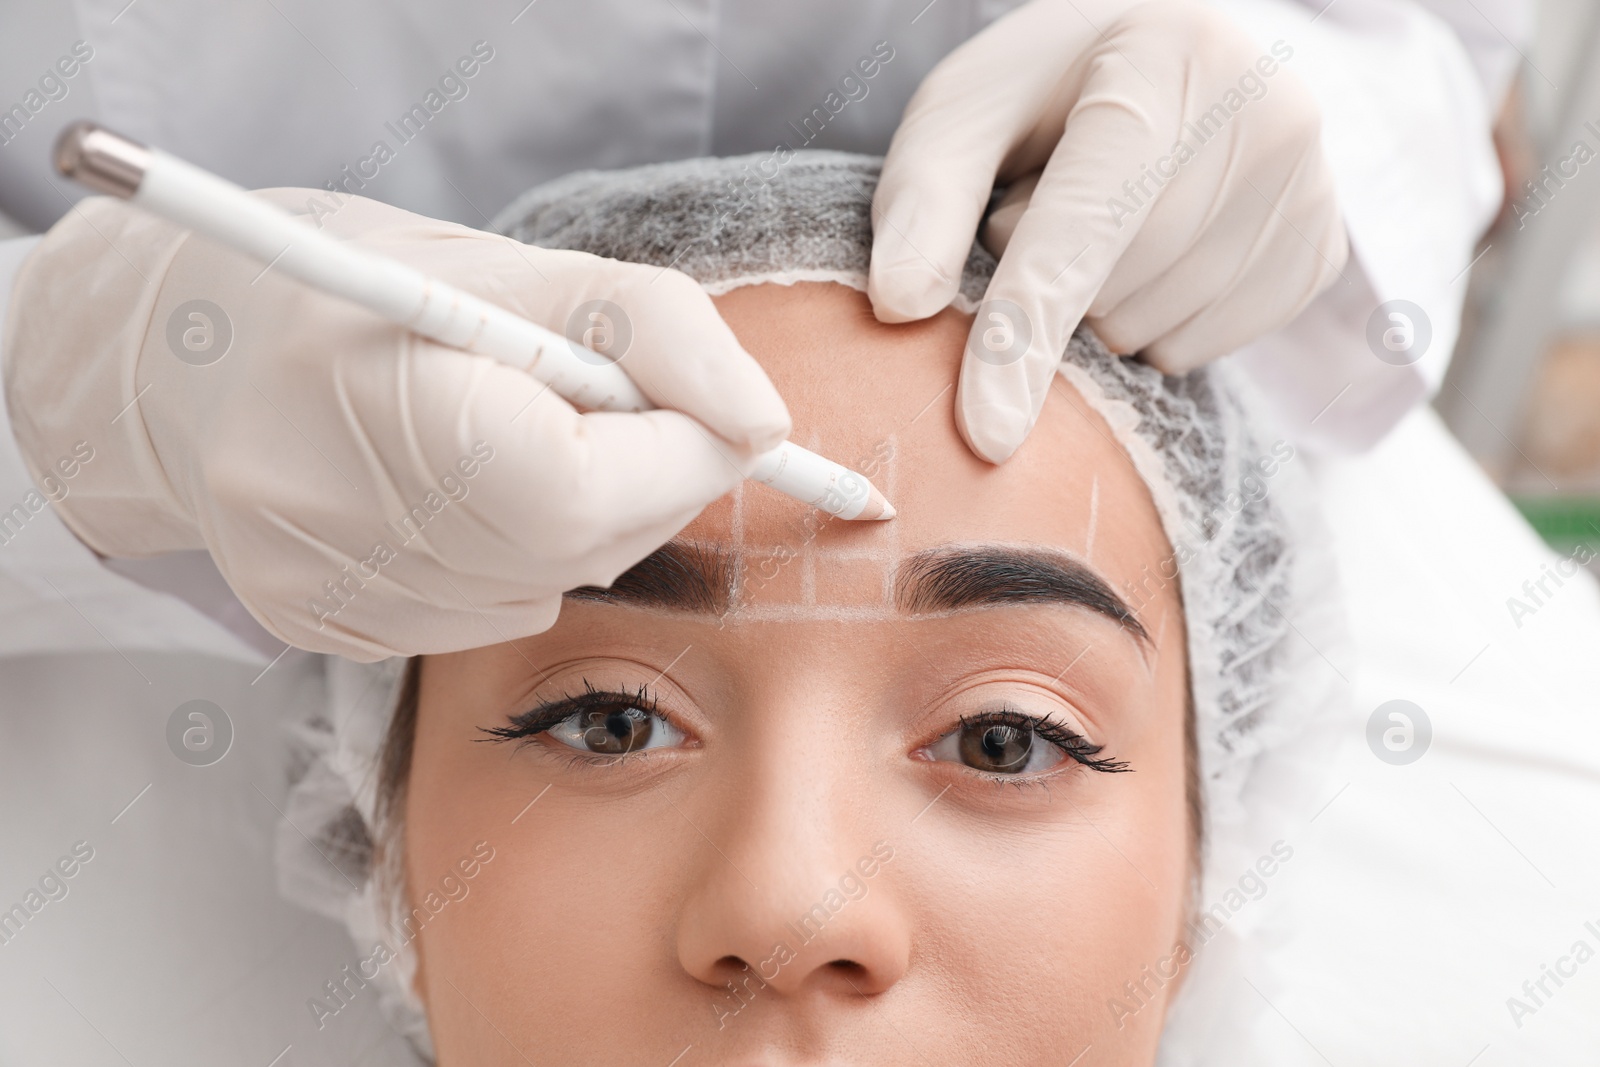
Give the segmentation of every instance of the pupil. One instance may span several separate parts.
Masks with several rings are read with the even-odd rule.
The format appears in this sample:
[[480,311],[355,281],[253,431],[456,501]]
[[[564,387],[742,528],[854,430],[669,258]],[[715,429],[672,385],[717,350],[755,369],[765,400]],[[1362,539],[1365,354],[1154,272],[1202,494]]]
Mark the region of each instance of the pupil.
[[653,730],[651,717],[639,708],[614,706],[610,708],[593,708],[585,713],[583,734],[586,747],[592,752],[611,755],[627,754],[645,746],[649,740]]
[[1032,752],[1033,730],[998,724],[968,726],[961,735],[960,747],[963,760],[968,766],[993,773],[1017,773],[1024,769]]

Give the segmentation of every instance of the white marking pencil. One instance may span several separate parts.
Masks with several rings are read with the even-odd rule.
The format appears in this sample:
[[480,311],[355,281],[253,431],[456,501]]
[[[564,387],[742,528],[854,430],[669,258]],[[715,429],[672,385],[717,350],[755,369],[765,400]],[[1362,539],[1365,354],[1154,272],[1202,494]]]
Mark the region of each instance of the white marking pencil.
[[[125,138],[91,122],[69,124],[56,143],[55,163],[61,174],[97,191],[114,195],[224,244],[324,292],[343,297],[400,326],[447,346],[497,359],[530,374],[579,408],[637,413],[655,407],[620,367],[603,359],[582,360],[566,337],[399,262],[339,241],[238,186],[171,155]],[[861,474],[789,442],[763,454],[750,478],[843,519],[884,520],[895,517],[893,506]]]

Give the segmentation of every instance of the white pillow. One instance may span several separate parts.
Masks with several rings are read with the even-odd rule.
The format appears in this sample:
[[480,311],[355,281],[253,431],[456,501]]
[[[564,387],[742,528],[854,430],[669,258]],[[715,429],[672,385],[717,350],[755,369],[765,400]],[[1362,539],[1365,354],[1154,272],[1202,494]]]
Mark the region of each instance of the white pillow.
[[[1295,778],[1316,780],[1321,798],[1260,835],[1261,849],[1280,837],[1293,854],[1200,955],[1167,1028],[1161,1064],[1308,1065],[1389,1063],[1448,1067],[1600,1063],[1600,594],[1588,573],[1553,581],[1531,615],[1507,605],[1559,562],[1447,433],[1431,410],[1417,410],[1371,454],[1313,463],[1341,572],[1353,645],[1334,660],[1354,694],[1321,735],[1270,756],[1257,797],[1267,809]],[[1409,765],[1385,763],[1367,742],[1368,720],[1381,705],[1400,698],[1419,706],[1431,724],[1431,740]],[[1557,984],[1545,967],[1571,973]]]

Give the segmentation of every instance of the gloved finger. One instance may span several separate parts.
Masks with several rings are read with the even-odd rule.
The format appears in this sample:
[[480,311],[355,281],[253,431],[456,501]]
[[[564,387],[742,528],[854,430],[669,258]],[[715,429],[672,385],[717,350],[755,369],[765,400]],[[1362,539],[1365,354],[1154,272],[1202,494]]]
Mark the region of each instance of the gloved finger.
[[1038,137],[1039,115],[1061,88],[1064,65],[1083,52],[1096,33],[1091,24],[1078,17],[1064,21],[1045,5],[1027,4],[1003,17],[950,54],[930,72],[910,101],[885,157],[872,208],[873,238],[867,293],[881,322],[922,320],[948,305],[959,289],[962,270],[1002,165],[1024,172],[1034,168],[1016,159],[1032,136],[1041,160],[1050,149],[1053,135]]
[[586,253],[539,249],[507,242],[536,257],[540,278],[530,275],[516,293],[532,318],[566,335],[582,358],[617,363],[655,404],[686,413],[739,447],[766,450],[788,437],[790,422],[786,406],[760,365],[742,347],[699,285],[679,271],[611,260]]
[[[1285,324],[1338,275],[1345,252],[1344,228],[1319,146],[1313,141],[1298,157],[1284,152],[1276,164],[1259,168],[1253,181],[1233,184],[1220,207],[1211,207],[1215,192],[1198,199],[1176,188],[1153,206],[1150,223],[1134,242],[1090,309],[1089,321],[1114,351],[1141,351],[1182,329],[1187,370],[1233,349],[1222,346],[1237,338],[1234,346]],[[1204,226],[1189,246],[1159,273],[1149,272],[1136,290],[1122,275],[1150,257],[1137,250],[1157,228],[1194,229]],[[1177,353],[1169,344],[1153,358],[1166,360]]]
[[556,483],[562,500],[542,512],[564,532],[565,550],[575,558],[591,556],[603,562],[606,548],[639,535],[655,539],[653,549],[712,501],[731,491],[753,467],[754,453],[735,452],[692,419],[675,411],[664,410],[634,414],[600,412],[575,416],[576,427],[546,427],[559,433],[546,457],[557,470],[544,476]]
[[[1090,304],[1084,317],[1110,351],[1132,355],[1149,342],[1177,328],[1229,285],[1255,232],[1222,218],[1208,217],[1209,198],[1159,196],[1145,206],[1150,218],[1131,240]],[[992,255],[1002,257],[1039,181],[1038,173],[1011,184],[983,224],[982,242]],[[1226,226],[1224,243],[1237,253],[1229,257],[1212,248],[1208,255],[1196,256],[1194,245],[1207,243],[1197,232],[1205,224]],[[1255,213],[1248,219],[1252,227],[1261,222]]]
[[1040,178],[1040,173],[1031,173],[1007,186],[999,201],[985,218],[979,237],[984,248],[997,259],[1002,257],[1019,221],[1026,209]]
[[[478,521],[462,528],[473,540],[452,553],[451,566],[471,567],[474,552],[501,556],[494,565],[526,570],[535,558],[560,571],[561,589],[588,583],[615,561],[608,547],[638,535],[659,535],[658,545],[709,502],[731,490],[752,467],[755,453],[728,443],[688,416],[668,409],[641,413],[579,413],[565,401],[512,368],[474,356],[468,367],[452,361],[441,375],[440,364],[461,354],[419,341],[418,363],[435,362],[416,376],[439,384],[411,413],[415,437],[432,434],[448,442],[443,449],[461,449],[481,440],[495,450],[490,479],[482,480],[465,502]],[[437,441],[423,450],[440,455]]]
[[1144,223],[1143,215],[1126,216],[1107,207],[1130,173],[1172,144],[1172,131],[1155,118],[1173,110],[1164,92],[1140,77],[1130,77],[1122,59],[1094,64],[1062,136],[1043,172],[1001,258],[969,338],[958,399],[958,425],[975,453],[991,462],[1002,462],[1021,444],[1034,424],[1069,338],[1102,285]]
[[692,416],[722,438],[740,448],[764,452],[787,439],[792,426],[785,403],[758,362],[746,352],[700,285],[683,272],[627,264],[612,266],[614,300],[633,336],[627,352],[615,352],[622,367],[656,404]]
[[[1142,291],[1173,265],[1196,242],[1201,227],[1211,221],[1204,210],[1212,201],[1189,197],[1156,197],[1143,206],[1150,216],[1131,240],[1092,301],[1085,317],[1091,321],[1111,316],[1116,307],[1137,292]],[[984,221],[980,236],[982,244],[996,259],[1002,258],[1038,184],[1041,175],[1036,172],[1010,184]],[[1177,308],[1165,309],[1177,322],[1194,310],[1188,306],[1179,313]],[[1113,351],[1132,352],[1133,348],[1117,348],[1104,334],[1100,337]]]
[[1340,283],[1348,255],[1348,241],[1342,217],[1333,211],[1320,231],[1307,227],[1294,234],[1306,240],[1283,239],[1251,262],[1228,289],[1200,311],[1143,346],[1143,358],[1167,374],[1184,374],[1288,323],[1329,286]]
[[[1203,220],[1173,218],[1162,214],[1164,203],[1191,205],[1197,198],[1177,197],[1155,204],[1150,223],[1136,237],[1090,307],[1085,319],[1111,351],[1131,355],[1184,324],[1233,289],[1252,256],[1281,238],[1280,227],[1267,201],[1248,193],[1230,198],[1220,210],[1208,210]],[[1181,250],[1161,249],[1161,259],[1140,248],[1150,239],[1161,242],[1156,230],[1181,227],[1190,234],[1202,223],[1208,227]],[[1176,209],[1188,213],[1187,205]]]
[[[325,223],[334,234],[352,237],[375,251],[391,255],[566,336],[585,349],[584,358],[618,362],[654,402],[683,411],[742,447],[771,448],[787,436],[790,423],[785,405],[761,367],[739,344],[702,290],[682,272],[616,261],[587,253],[526,245],[513,239],[423,217],[354,196]],[[289,204],[304,200],[304,190],[277,190],[267,195]]]
[[872,208],[873,236],[867,292],[877,318],[884,323],[900,323],[924,319],[947,307],[958,293],[963,268],[992,186],[999,161],[992,153],[961,156],[942,147],[935,149],[897,134],[884,165]]

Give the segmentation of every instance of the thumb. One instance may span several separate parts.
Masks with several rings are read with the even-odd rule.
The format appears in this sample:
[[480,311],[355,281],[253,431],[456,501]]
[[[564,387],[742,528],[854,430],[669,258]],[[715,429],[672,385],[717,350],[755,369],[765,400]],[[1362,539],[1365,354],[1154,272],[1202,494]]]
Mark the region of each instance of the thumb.
[[544,273],[552,282],[524,296],[549,320],[566,323],[568,337],[585,359],[616,361],[655,404],[689,415],[726,441],[754,451],[770,450],[790,434],[790,422],[786,406],[760,364],[745,351],[702,287],[680,271],[609,260],[584,253],[528,248],[527,253],[539,256]]
[[690,416],[664,408],[640,413],[576,412],[570,404],[514,369],[431,345],[417,345],[419,360],[430,360],[427,395],[434,398],[415,419],[415,431],[450,441],[482,439],[495,448],[495,476],[476,488],[464,507],[478,521],[460,528],[461,542],[439,547],[450,556],[452,569],[493,577],[515,590],[531,584],[542,589],[605,583],[675,533],[709,503],[733,489],[754,466],[758,454],[724,440]]
[[993,463],[1003,462],[1019,447],[1033,427],[1071,335],[1149,213],[1126,214],[1112,207],[1126,173],[1136,173],[1140,162],[1156,157],[1171,140],[1163,91],[1114,65],[1094,65],[1061,137],[1032,190],[1017,193],[1027,201],[1014,222],[970,335],[957,398],[958,426],[975,453]]
[[1083,28],[1063,29],[1049,9],[1035,3],[1016,9],[954,51],[933,69],[912,98],[885,157],[872,206],[873,236],[868,293],[880,322],[903,322],[927,318],[947,306],[958,292],[963,270],[1001,165],[1013,165],[1012,154],[1031,134],[1041,111],[1062,77],[1062,57],[1081,51]]

